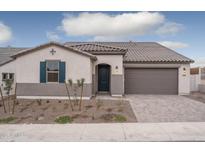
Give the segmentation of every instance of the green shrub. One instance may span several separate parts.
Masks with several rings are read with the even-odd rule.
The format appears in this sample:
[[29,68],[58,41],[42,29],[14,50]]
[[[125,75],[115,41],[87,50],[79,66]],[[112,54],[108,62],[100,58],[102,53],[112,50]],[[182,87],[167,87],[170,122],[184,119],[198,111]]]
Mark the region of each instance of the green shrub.
[[55,122],[61,124],[71,123],[73,120],[70,116],[62,116],[57,118],[56,118]]
[[113,119],[115,120],[113,121],[119,122],[123,122],[127,121],[126,117],[125,117],[122,115],[114,115]]
[[9,118],[4,118],[0,119],[0,124],[6,124],[16,119],[15,117],[7,117]]

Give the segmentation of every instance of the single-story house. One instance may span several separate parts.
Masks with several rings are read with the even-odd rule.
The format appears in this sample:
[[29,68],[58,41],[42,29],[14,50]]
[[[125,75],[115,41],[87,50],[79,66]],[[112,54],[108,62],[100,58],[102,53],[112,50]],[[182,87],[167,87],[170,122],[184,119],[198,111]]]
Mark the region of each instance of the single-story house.
[[[85,79],[83,98],[88,99],[97,94],[102,93],[106,93],[115,96],[121,96],[124,94],[163,94],[167,95],[172,94],[185,95],[190,93],[190,64],[194,61],[166,47],[154,42],[67,42],[63,44],[55,42],[50,42],[31,48],[16,48],[10,47],[4,48],[0,48],[0,68],[1,86],[4,87],[4,80],[9,79],[13,79],[16,87],[13,87],[13,93],[15,88],[17,97],[17,98],[34,99],[63,99],[67,98],[65,83],[68,79],[72,79],[75,85],[77,84],[77,80],[83,78]],[[79,95],[79,91],[77,90],[77,95]],[[70,95],[74,95],[72,91]]]

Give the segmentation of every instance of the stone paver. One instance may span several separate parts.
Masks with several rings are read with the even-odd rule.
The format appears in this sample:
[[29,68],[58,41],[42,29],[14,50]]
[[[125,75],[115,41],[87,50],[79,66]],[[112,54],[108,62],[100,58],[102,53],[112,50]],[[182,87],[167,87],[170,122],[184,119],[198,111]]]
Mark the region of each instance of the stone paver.
[[125,98],[129,100],[135,114],[137,118],[138,122],[204,122],[205,120],[205,104],[185,97],[184,96],[170,95],[127,95]]
[[188,123],[183,122],[179,123],[130,123],[96,124],[67,124],[63,125],[55,124],[28,124],[24,125],[20,124],[0,125],[0,141],[22,141],[26,142],[33,141],[205,141],[205,122],[192,122]]

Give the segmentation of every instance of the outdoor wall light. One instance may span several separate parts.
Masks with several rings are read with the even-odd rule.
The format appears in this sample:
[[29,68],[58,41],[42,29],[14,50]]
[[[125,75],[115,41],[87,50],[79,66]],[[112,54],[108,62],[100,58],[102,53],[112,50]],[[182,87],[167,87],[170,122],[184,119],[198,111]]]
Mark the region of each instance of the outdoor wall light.
[[183,76],[186,76],[186,68],[183,68]]
[[183,68],[184,71],[186,71],[186,68]]
[[116,66],[115,69],[118,69],[118,66]]

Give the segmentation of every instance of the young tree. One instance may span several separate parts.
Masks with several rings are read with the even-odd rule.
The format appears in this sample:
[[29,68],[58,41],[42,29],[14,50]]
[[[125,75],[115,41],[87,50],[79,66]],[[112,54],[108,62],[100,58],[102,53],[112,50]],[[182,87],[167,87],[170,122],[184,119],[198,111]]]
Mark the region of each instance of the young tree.
[[6,79],[5,81],[4,79],[5,85],[4,90],[5,90],[8,97],[8,104],[9,110],[8,108],[10,114],[10,93],[12,89],[13,82],[14,81],[10,79]]
[[0,90],[1,98],[4,110],[4,113],[6,113],[6,109],[4,99],[1,87],[0,86]]
[[80,87],[81,88],[80,97],[79,109],[81,112],[82,104],[82,100],[83,90],[85,79],[83,78],[79,80],[77,80],[78,87]]
[[15,107],[16,103],[16,98],[17,100],[16,94],[17,84],[15,84],[15,90],[13,103],[12,114],[14,114]]
[[[65,85],[68,97],[70,104],[72,112],[74,110],[73,107],[71,99],[70,94],[66,81],[65,80]],[[70,82],[69,83],[70,85]]]
[[74,98],[75,104],[73,105],[78,105],[77,92],[77,86],[73,84],[73,80],[71,79],[68,80],[70,86],[73,91]]
[[73,89],[73,94],[75,99],[74,100],[74,105],[78,104],[78,101],[76,95],[76,88],[73,84],[73,80],[71,79],[69,79],[68,82],[71,89],[72,91]]

